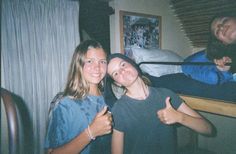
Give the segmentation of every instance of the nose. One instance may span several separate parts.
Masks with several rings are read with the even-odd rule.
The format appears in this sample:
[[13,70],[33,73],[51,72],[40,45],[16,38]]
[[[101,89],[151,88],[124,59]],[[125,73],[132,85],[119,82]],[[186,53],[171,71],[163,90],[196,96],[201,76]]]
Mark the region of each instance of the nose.
[[99,70],[100,68],[100,63],[98,62],[94,62],[93,68],[96,70]]
[[120,74],[124,74],[125,70],[124,68],[120,68],[119,72]]

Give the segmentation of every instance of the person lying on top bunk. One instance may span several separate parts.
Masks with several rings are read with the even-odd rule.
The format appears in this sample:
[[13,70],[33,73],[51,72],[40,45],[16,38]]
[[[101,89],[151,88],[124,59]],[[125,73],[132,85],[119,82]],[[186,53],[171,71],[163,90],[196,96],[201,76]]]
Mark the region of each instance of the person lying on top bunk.
[[[235,13],[233,14],[227,14],[229,15],[223,14],[219,15],[214,17],[211,23],[211,35],[213,47],[214,52],[220,53],[220,50],[224,50],[232,51],[227,53],[228,54],[227,56],[231,58],[232,62],[230,70],[233,74],[234,73],[236,72],[236,30],[236,15]],[[222,61],[218,61],[218,63],[216,62],[217,64],[222,65]],[[220,48],[216,48],[214,49],[214,46],[220,46]],[[211,58],[217,59],[216,57],[214,58],[215,54],[210,55],[214,57]],[[210,54],[213,51],[209,51]]]
[[[182,65],[182,70],[185,75],[189,76],[194,79],[205,83],[214,85],[236,80],[235,77],[235,71],[236,55],[235,51],[236,41],[236,14],[221,14],[215,16],[210,23],[210,28],[211,34],[209,42],[206,50],[201,51],[187,57],[184,61],[187,62],[213,62],[217,65],[198,65],[200,66],[192,65]],[[226,63],[231,63],[231,67],[226,65]]]

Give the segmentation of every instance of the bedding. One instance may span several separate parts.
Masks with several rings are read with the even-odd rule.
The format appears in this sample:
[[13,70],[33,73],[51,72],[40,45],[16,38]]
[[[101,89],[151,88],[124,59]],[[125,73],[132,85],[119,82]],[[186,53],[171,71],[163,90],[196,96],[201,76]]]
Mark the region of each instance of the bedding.
[[[230,81],[234,81],[232,72],[226,71],[221,71],[217,69],[216,65],[182,65],[182,69],[183,73],[192,78],[199,81],[209,84],[213,84],[213,85],[226,83],[226,82]],[[205,50],[203,50],[189,56],[185,59],[184,58],[184,62],[211,62],[207,57]]]
[[[134,46],[134,47],[131,48],[129,55],[129,57],[133,59],[137,64],[141,62],[153,61],[162,62],[183,62],[183,58],[177,54],[170,50],[162,50],[154,48],[150,49],[146,49]],[[178,73],[182,72],[181,66],[177,65],[171,65],[153,64],[142,64],[140,67],[140,69],[144,72],[149,74],[153,76],[159,77],[163,75],[169,74]]]
[[151,81],[153,86],[158,87],[164,87],[170,89],[179,94],[181,94],[195,96],[207,98],[220,100],[225,101],[230,101],[236,104],[236,82],[227,82],[223,84],[219,85],[211,85],[200,82],[189,77],[182,73],[175,73],[177,74],[172,74],[166,75],[159,77],[157,77],[149,75],[148,76]]

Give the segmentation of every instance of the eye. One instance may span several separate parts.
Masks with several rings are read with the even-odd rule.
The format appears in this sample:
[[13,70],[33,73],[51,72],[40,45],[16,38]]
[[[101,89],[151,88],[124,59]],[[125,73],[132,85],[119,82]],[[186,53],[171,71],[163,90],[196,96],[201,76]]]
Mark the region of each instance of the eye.
[[85,62],[87,64],[91,64],[93,61],[90,59],[86,59]]
[[123,67],[125,67],[126,66],[126,62],[122,62],[121,65]]
[[101,64],[107,64],[107,61],[105,60],[101,60]]

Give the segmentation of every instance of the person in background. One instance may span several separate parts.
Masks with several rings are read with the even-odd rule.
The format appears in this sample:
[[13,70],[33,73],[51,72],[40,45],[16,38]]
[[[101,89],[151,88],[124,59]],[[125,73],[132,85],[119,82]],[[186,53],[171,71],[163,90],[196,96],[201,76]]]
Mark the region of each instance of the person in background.
[[[227,57],[231,59],[231,68],[229,69],[232,73],[236,73],[236,13],[229,13],[227,14],[220,14],[215,16],[212,20],[210,30],[211,28],[211,38],[210,45],[208,45],[208,51],[207,56],[212,60],[217,59],[214,61],[218,66],[222,67],[221,68],[225,66],[227,59],[223,57]],[[223,51],[225,50],[226,54],[221,54],[222,50]],[[218,55],[222,55],[221,57]],[[213,54],[215,53],[216,55]]]
[[[111,133],[112,129],[112,117],[108,110],[101,92],[100,87],[107,70],[107,58],[106,54],[99,42],[92,40],[88,40],[80,43],[76,48],[74,52],[70,66],[66,87],[62,95],[62,96],[54,106],[50,112],[44,147],[47,151],[47,153],[54,154],[52,153],[61,154],[59,153],[68,154],[75,154],[79,153],[84,154],[88,154],[92,153],[93,148],[97,143],[96,141],[100,139],[105,135]],[[96,149],[94,153],[100,153]]]
[[211,37],[215,38],[221,42],[226,45],[231,44],[236,44],[236,13],[223,13],[221,14],[215,15],[212,19],[210,23],[211,23],[210,25]]
[[182,99],[170,90],[163,88],[156,88],[148,86],[148,79],[143,77],[141,72],[135,62],[120,53],[109,55],[108,60],[108,73],[113,80],[115,84],[124,88],[125,92],[117,101],[112,108],[112,112],[114,123],[112,138],[112,154],[135,154],[139,153],[146,154],[175,154],[177,151],[174,124],[181,124],[192,129],[197,132],[202,134],[209,135],[212,133],[212,125],[196,112],[186,105]]
[[[236,41],[236,14],[221,14],[213,17],[210,23],[210,32],[211,32],[209,41],[207,47],[207,49],[196,53],[189,56],[183,61],[188,62],[212,62],[217,65],[198,65],[200,66],[194,65],[182,65],[182,70],[185,75],[189,76],[194,79],[204,83],[215,85],[220,84],[231,81],[235,81],[234,77],[235,69],[235,61],[236,61],[235,57],[236,53],[235,49]],[[231,63],[231,66],[227,66],[226,63]]]
[[[226,66],[219,65],[221,66],[215,65],[207,65],[203,64],[205,65],[182,65],[182,70],[185,75],[190,77],[195,80],[208,84],[213,85],[217,85],[225,83],[231,81],[233,81],[233,74],[227,70],[229,70],[230,69]],[[207,56],[207,54],[205,50],[198,52],[191,55],[184,59],[184,62],[201,62],[206,63],[204,62],[209,62],[209,63],[214,61],[216,62],[223,61],[226,63],[231,62],[231,59],[227,57],[222,57],[219,59],[210,60]]]

